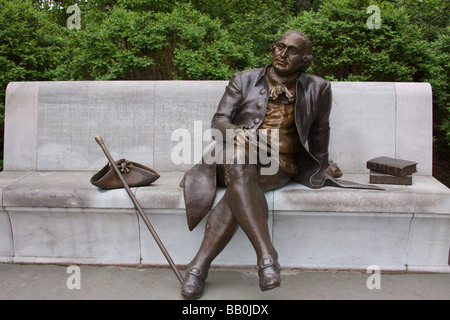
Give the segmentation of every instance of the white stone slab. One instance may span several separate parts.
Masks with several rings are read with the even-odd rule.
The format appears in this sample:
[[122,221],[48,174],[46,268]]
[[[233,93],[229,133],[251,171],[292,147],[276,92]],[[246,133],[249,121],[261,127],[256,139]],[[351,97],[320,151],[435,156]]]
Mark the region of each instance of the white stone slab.
[[333,104],[330,119],[331,134],[329,151],[331,159],[336,163],[344,173],[367,173],[366,164],[367,160],[380,156],[395,157],[395,103],[396,97],[394,83],[372,82],[332,82]]
[[2,171],[0,174],[0,204],[2,205],[0,208],[0,263],[9,263],[13,261],[14,252],[13,239],[13,235],[10,220],[8,213],[4,210],[3,203],[3,193],[4,189],[11,185],[15,183],[19,180],[31,174],[31,172],[23,171]]
[[14,262],[19,263],[78,263],[101,264],[138,264],[140,255],[138,222],[135,211],[128,209],[109,209],[57,208],[6,208],[11,218],[14,236]]
[[283,266],[310,269],[355,269],[366,270],[369,265],[377,265],[383,270],[391,270],[395,271],[406,270],[408,235],[412,214],[391,214],[335,212],[328,213],[322,212],[291,212],[287,213],[275,211],[274,222],[274,244],[278,248],[280,262]]
[[4,170],[36,170],[37,146],[37,137],[38,97],[40,82],[14,82],[9,84],[6,91],[5,106],[5,123],[4,146],[4,163],[3,161]]
[[417,175],[432,175],[433,135],[433,119],[432,115],[433,105],[431,85],[428,83],[395,83],[396,93],[396,157],[400,159],[405,159],[418,162],[418,171]]
[[[201,156],[203,148],[208,144],[202,142],[204,132],[210,128],[212,118],[217,109],[219,102],[225,91],[227,81],[161,81],[156,83],[155,98],[155,138],[154,142],[155,154],[155,169],[162,171],[185,171],[192,167],[196,162],[194,158],[194,148],[198,148]],[[173,148],[184,139],[178,138],[176,130],[181,133],[185,132],[190,144],[191,157],[188,162],[180,165],[175,164],[171,156]],[[194,127],[200,129],[194,132]],[[171,138],[174,133],[174,139]]]
[[90,171],[37,171],[21,179],[15,183],[5,188],[3,192],[3,205],[6,207],[20,207],[67,208],[135,208],[128,195],[124,189],[102,190],[90,184],[90,179],[94,172]]
[[[211,119],[224,92],[228,81],[82,81],[74,82],[11,83],[8,88],[6,103],[5,170],[96,170],[106,163],[102,152],[93,139],[94,135],[102,135],[114,158],[128,158],[154,168],[158,171],[185,171],[193,164],[175,165],[170,155],[177,141],[172,141],[172,133],[178,129],[186,129],[194,141],[194,122],[202,123],[201,135],[209,129]],[[362,82],[333,82],[333,107],[330,121],[331,129],[330,156],[345,173],[367,173],[365,166],[367,160],[381,155],[409,159],[418,158],[420,174],[431,175],[431,154],[432,134],[430,121],[432,113],[430,84]]]
[[6,211],[5,212],[2,207],[0,210],[0,263],[8,263],[12,262],[14,251],[12,237],[12,233],[10,221],[9,217]]
[[408,270],[412,271],[431,272],[445,272],[450,273],[450,217],[448,214],[444,215],[430,214],[415,214],[411,224],[410,237],[408,247]]
[[[283,249],[284,263],[291,266],[314,269],[319,268],[340,269],[359,268],[363,270],[372,264],[378,265],[384,270],[406,270],[418,272],[450,272],[448,265],[450,241],[450,190],[432,177],[415,176],[411,186],[382,185],[386,191],[360,191],[331,188],[313,190],[293,184],[274,192],[274,240],[276,245]],[[363,175],[346,175],[346,179],[360,183],[364,182]]]
[[[415,201],[414,196],[406,186],[379,185],[386,190],[361,190],[347,189],[332,187],[324,187],[317,190],[295,183],[291,183],[284,188],[274,191],[274,210],[286,211],[295,214],[298,212],[365,212],[370,213],[374,212],[391,213],[413,213]],[[342,179],[358,183],[369,185],[368,180],[368,175],[352,174],[345,174]]]
[[184,201],[183,190],[179,185],[183,177],[184,173],[182,172],[159,172],[160,178],[154,182],[149,186],[137,188],[136,197],[142,208],[149,209],[185,209]]
[[37,161],[37,170],[98,170],[108,162],[93,137],[101,135],[114,159],[126,158],[153,167],[154,102],[153,98],[155,82],[146,81],[82,81],[80,82],[46,82],[41,85],[39,93],[38,138],[37,143],[38,152]]
[[[434,178],[430,176],[423,176],[415,175],[413,178],[413,186],[408,186],[408,190],[413,194],[415,199],[414,206],[414,212],[420,214],[424,213],[435,214],[441,214],[450,215],[450,189]],[[449,238],[450,240],[450,233]]]

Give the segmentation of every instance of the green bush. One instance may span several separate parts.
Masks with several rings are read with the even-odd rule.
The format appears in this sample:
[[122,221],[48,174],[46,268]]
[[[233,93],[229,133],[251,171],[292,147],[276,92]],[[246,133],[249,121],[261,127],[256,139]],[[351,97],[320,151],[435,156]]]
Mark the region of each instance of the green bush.
[[28,81],[49,80],[54,77],[54,71],[58,62],[54,59],[64,46],[62,40],[58,33],[58,27],[49,17],[44,11],[37,10],[32,6],[30,1],[23,1],[1,0],[0,3],[0,96],[4,97],[6,86],[10,81]]
[[367,11],[371,1],[360,0],[356,1],[340,1],[332,0],[323,4],[317,12],[303,12],[288,23],[287,28],[300,30],[308,35],[313,44],[315,59],[310,72],[333,80],[346,81],[420,81],[428,70],[424,64],[429,58],[429,52],[427,42],[423,40],[418,29],[410,26],[407,14],[402,8],[395,8],[391,3],[381,2],[382,23],[380,29],[369,29],[366,23],[370,15]]
[[[317,12],[303,12],[287,23],[286,29],[296,29],[308,35],[313,44],[315,58],[310,72],[332,80],[347,81],[371,81],[430,82],[433,89],[434,139],[434,174],[443,182],[450,186],[450,151],[450,106],[449,102],[450,82],[450,27],[446,27],[444,32],[442,28],[432,27],[433,32],[426,32],[431,22],[420,16],[411,17],[408,12],[415,11],[410,7],[400,6],[396,1],[379,3],[381,16],[381,29],[369,29],[366,24],[369,15],[366,10],[372,1],[360,0],[356,1],[340,0],[332,0],[323,3]],[[434,8],[433,11],[441,11],[441,8]]]
[[[63,42],[57,31],[59,28],[49,16],[43,10],[36,10],[30,1],[22,1],[0,0],[0,130],[3,132],[4,120],[4,103],[6,88],[9,82],[16,81],[33,81],[50,80],[54,78],[57,62],[56,57],[63,47]],[[0,158],[3,159],[3,134],[0,136]]]
[[232,41],[227,31],[221,27],[221,22],[197,11],[191,4],[175,5],[171,12],[141,12],[128,9],[120,3],[108,11],[91,10],[83,15],[83,29],[70,32],[68,45],[72,50],[67,50],[61,60],[66,62],[57,69],[58,79],[82,80],[87,79],[103,80],[122,79],[227,79],[235,72],[251,66],[253,62],[253,55],[251,51]]
[[435,116],[434,121],[439,127],[439,136],[444,136],[447,142],[447,146],[450,147],[450,26],[447,25],[446,32],[439,35],[436,40],[431,44],[431,48],[433,51],[433,60],[431,61],[430,70],[431,76],[427,79],[432,85],[434,94]]

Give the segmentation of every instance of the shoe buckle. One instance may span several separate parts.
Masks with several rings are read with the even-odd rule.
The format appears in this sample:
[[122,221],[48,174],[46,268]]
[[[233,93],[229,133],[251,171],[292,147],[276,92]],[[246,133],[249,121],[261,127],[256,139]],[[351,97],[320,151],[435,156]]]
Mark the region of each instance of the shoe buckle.
[[187,273],[191,274],[195,276],[200,277],[201,275],[201,271],[197,268],[191,268]]
[[273,260],[271,256],[264,256],[261,261],[261,267],[264,268],[268,267],[273,265]]

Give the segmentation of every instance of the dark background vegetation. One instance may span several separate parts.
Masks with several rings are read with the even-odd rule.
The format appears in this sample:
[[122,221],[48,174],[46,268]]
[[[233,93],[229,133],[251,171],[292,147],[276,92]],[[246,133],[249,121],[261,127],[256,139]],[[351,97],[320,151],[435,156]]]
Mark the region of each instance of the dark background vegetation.
[[[269,46],[287,29],[296,29],[308,35],[313,44],[315,59],[309,72],[335,81],[377,81],[430,82],[433,88],[434,110],[434,176],[450,187],[450,106],[449,102],[450,54],[449,0],[395,0],[391,1],[347,0],[316,1],[312,0],[126,0],[0,0],[0,124],[3,129],[5,92],[7,84],[13,81],[73,80],[160,80],[181,79],[204,80],[228,80],[234,72],[266,65],[270,57]],[[66,22],[71,15],[66,9],[75,3],[81,10],[81,29],[68,29]],[[366,23],[371,14],[366,11],[370,5],[378,5],[381,10],[381,29],[369,29]]]

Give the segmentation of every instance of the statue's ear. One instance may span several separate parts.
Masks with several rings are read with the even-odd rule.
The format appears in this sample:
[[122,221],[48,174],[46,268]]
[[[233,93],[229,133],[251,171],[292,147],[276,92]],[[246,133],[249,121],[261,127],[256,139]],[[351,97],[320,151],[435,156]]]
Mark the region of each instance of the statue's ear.
[[273,55],[274,51],[276,44],[272,44],[271,47],[271,52]]

